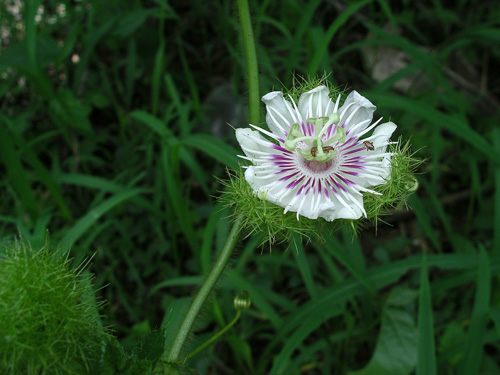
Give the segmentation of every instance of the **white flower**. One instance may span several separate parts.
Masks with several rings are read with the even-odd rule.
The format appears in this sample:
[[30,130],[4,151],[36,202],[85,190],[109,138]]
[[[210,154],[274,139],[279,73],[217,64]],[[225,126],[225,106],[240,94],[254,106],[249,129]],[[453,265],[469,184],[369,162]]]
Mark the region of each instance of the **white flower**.
[[[286,101],[282,92],[276,91],[267,94],[262,98],[267,110],[266,120],[271,132],[250,124],[256,131],[249,128],[236,130],[236,136],[246,156],[239,156],[254,163],[246,169],[245,178],[259,197],[285,208],[285,213],[289,211],[296,212],[298,221],[300,215],[313,219],[321,217],[329,221],[336,219],[357,219],[366,214],[363,204],[363,192],[377,193],[367,188],[385,183],[390,176],[391,168],[390,160],[391,154],[386,152],[390,137],[396,128],[395,123],[389,122],[378,125],[380,120],[371,125],[373,114],[376,108],[371,102],[355,91],[349,94],[343,105],[339,108],[340,95],[333,104],[326,86],[320,86],[301,95],[298,105],[291,99]],[[371,136],[361,139],[363,135],[369,132],[375,128]],[[276,143],[264,138],[261,133],[275,140]]]

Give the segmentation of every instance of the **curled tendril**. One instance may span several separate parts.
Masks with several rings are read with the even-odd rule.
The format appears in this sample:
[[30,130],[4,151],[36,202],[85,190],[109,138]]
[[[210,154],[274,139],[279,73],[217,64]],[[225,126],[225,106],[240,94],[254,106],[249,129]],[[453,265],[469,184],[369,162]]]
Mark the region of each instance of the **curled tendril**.
[[241,291],[234,299],[234,305],[235,309],[239,311],[244,309],[248,309],[251,305],[251,299],[249,293],[246,291]]
[[405,187],[406,187],[408,192],[411,193],[415,192],[418,188],[419,184],[417,179],[416,178],[412,176],[412,179],[413,183],[407,183]]
[[202,344],[183,359],[182,362],[183,363],[189,358],[190,358],[199,352],[206,347],[214,342],[220,337],[236,323],[241,315],[241,311],[250,307],[251,303],[250,294],[246,291],[241,291],[234,299],[234,306],[237,311],[235,318],[227,325],[216,334]]

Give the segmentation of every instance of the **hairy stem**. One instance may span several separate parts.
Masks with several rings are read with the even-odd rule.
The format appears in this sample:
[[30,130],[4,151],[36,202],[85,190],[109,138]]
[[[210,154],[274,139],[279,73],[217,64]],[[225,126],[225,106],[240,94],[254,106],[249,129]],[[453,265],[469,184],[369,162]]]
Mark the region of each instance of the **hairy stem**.
[[229,260],[236,243],[242,220],[239,217],[235,222],[231,231],[228,236],[227,240],[221,252],[210,273],[195,297],[177,334],[170,350],[165,352],[162,359],[172,363],[176,362],[179,358],[183,346],[203,305],[225,268]]
[[249,96],[249,119],[251,124],[259,125],[260,107],[258,72],[258,66],[254,38],[251,21],[249,8],[247,0],[237,0],[237,4],[244,47],[246,59]]

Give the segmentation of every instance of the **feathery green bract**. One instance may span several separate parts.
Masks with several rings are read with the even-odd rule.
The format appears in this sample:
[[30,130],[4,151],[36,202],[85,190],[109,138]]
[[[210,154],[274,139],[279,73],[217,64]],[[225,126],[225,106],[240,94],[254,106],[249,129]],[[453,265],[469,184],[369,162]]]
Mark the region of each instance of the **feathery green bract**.
[[343,94],[345,90],[343,90],[336,86],[329,80],[330,74],[325,73],[320,76],[309,77],[305,77],[295,74],[292,77],[292,83],[290,88],[286,87],[284,84],[282,89],[284,94],[287,98],[291,97],[298,104],[299,99],[302,94],[324,84],[328,89],[330,93],[330,97],[334,103],[335,102],[339,94]]
[[82,267],[71,269],[70,260],[51,250],[48,244],[38,250],[21,241],[16,241],[3,246],[0,256],[0,373],[8,375],[30,375],[85,374],[90,372],[102,354],[104,339],[107,335],[101,324],[98,312],[99,304],[95,300],[91,282],[92,278]]
[[414,175],[415,171],[423,161],[415,157],[410,148],[410,140],[403,144],[401,140],[389,146],[388,151],[392,153],[391,160],[391,175],[385,184],[378,185],[372,189],[382,195],[377,195],[368,193],[364,195],[364,205],[368,219],[373,219],[377,220],[379,216],[387,214],[389,209],[400,207],[407,204],[407,198],[418,188],[418,183]]

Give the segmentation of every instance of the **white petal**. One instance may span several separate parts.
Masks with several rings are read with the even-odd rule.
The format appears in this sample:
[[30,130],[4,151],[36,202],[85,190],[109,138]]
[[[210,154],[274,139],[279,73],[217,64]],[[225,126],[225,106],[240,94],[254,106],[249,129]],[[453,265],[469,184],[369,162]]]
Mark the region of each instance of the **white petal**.
[[345,126],[346,131],[353,127],[359,123],[365,121],[365,125],[359,127],[355,130],[359,132],[365,129],[371,122],[373,118],[373,114],[376,108],[370,101],[355,91],[354,91],[349,94],[341,108],[339,110],[340,120],[340,124],[343,124],[347,119],[348,121]]
[[303,120],[305,121],[309,118],[313,118],[330,115],[330,113],[326,113],[329,101],[330,101],[328,88],[325,86],[319,86],[307,92],[302,94],[299,99],[298,108]]
[[261,172],[259,172],[257,168],[251,166],[246,169],[245,174],[245,178],[255,192],[267,192],[268,189],[266,187],[277,179],[276,176],[269,176],[263,177]]
[[[375,150],[375,154],[384,154],[386,151],[389,139],[397,127],[397,125],[392,122],[388,122],[380,125],[375,129],[373,133],[368,139],[373,143]],[[385,180],[389,178],[391,173],[391,166],[390,155],[384,155],[382,160],[380,162],[379,167],[380,171],[378,175]],[[361,185],[365,187],[374,186],[381,183],[376,183],[373,179],[371,184],[366,183],[370,179],[366,179],[365,183]]]
[[386,151],[387,144],[391,136],[397,127],[397,125],[392,122],[388,122],[379,125],[374,131],[370,138],[371,141],[378,152],[382,153]]
[[[353,203],[349,204],[351,210],[345,207],[343,207],[334,213],[334,217],[330,220],[339,219],[350,219],[354,220],[358,219],[362,217],[363,213],[359,207]],[[358,200],[362,203],[362,197],[355,196],[357,197],[353,197],[353,198]]]
[[269,148],[264,146],[262,143],[265,142],[269,143],[258,131],[254,131],[249,128],[237,128],[236,131],[236,137],[242,149],[245,153],[247,157],[251,158],[253,163],[257,162],[255,159],[262,157],[262,152],[270,153]]
[[315,219],[321,217],[329,221],[341,218],[348,219],[359,219],[363,214],[362,208],[363,204],[361,195],[353,195],[347,192],[344,197],[330,191],[330,198],[327,198],[324,193],[318,193],[317,189],[317,185],[306,194],[307,188],[297,195],[300,185],[291,190],[286,188],[290,181],[278,182],[278,187],[276,184],[278,177],[270,177],[265,180],[259,178],[258,174],[253,171],[246,171],[245,178],[260,197],[265,197],[266,200],[285,208],[285,212],[296,212],[298,219],[301,216],[311,219]]
[[298,122],[298,119],[294,117],[295,112],[290,102],[285,99],[282,92],[278,91],[273,91],[263,96],[262,99],[266,106],[266,122],[270,130],[276,135],[280,137],[286,137],[286,133],[292,124]]
[[[358,204],[344,200],[343,204],[339,201],[336,195],[334,195],[332,201],[322,202],[319,207],[318,211],[318,216],[323,218],[328,221],[332,221],[336,219],[358,219],[364,214],[358,206],[363,204],[362,196],[351,196],[351,200],[357,200]],[[349,208],[345,207],[344,203],[349,206]]]

